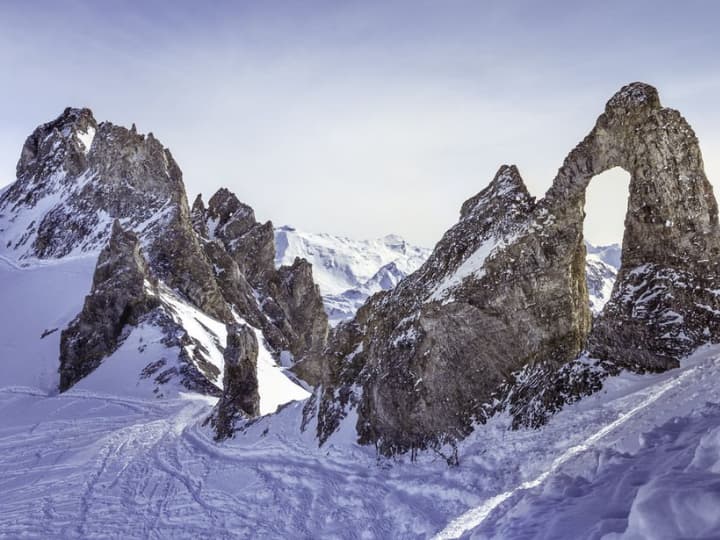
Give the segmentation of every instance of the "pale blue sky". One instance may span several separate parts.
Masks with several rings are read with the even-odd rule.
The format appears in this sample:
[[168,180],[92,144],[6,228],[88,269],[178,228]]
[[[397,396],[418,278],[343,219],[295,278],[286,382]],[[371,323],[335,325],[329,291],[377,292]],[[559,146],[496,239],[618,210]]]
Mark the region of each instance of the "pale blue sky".
[[[536,1],[282,1],[230,2],[0,1],[0,185],[12,181],[22,142],[36,125],[56,117],[67,105],[92,107],[96,118],[153,132],[172,151],[183,170],[190,197],[226,186],[255,208],[259,218],[308,230],[371,237],[393,232],[430,247],[456,219],[461,202],[486,186],[501,163],[516,163],[534,195],[543,195],[567,152],[589,131],[607,99],[623,84],[640,79],[659,87],[663,104],[682,110],[699,135],[710,180],[720,180],[720,34],[717,30],[720,7],[713,1],[540,2]],[[594,242],[620,239],[627,189],[622,175],[593,183],[586,234]]]

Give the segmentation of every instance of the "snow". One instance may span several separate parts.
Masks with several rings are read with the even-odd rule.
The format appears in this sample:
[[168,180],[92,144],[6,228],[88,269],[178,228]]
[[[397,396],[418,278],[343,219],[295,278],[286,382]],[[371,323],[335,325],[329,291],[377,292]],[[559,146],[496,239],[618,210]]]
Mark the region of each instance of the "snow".
[[617,269],[606,263],[598,255],[587,254],[587,266],[588,278],[593,272],[594,283],[595,289],[590,289],[590,280],[588,280],[588,285],[591,311],[596,315],[600,313],[611,297],[616,277]]
[[[245,424],[232,440],[217,444],[209,427],[203,424],[216,400],[168,386],[158,400],[150,381],[137,376],[150,359],[178,353],[166,348],[157,328],[145,325],[132,330],[116,353],[68,392],[56,394],[60,332],[79,311],[91,284],[95,256],[45,261],[18,261],[6,255],[0,257],[0,489],[0,536],[10,538],[216,537],[419,538],[437,537],[578,539],[718,538],[720,529],[720,346],[707,346],[681,362],[681,367],[658,375],[623,374],[607,380],[602,391],[563,409],[540,430],[509,431],[510,417],[496,415],[458,445],[459,467],[450,468],[435,452],[421,452],[414,463],[407,456],[379,459],[373,448],[356,445],[356,408],[325,445],[318,449],[313,426],[299,430],[307,394],[271,357],[258,329],[261,418]],[[162,287],[161,299],[219,366],[225,326],[197,311],[174,292]]]
[[186,346],[189,357],[193,358],[196,354],[200,354],[216,367],[219,373],[218,377],[209,381],[222,390],[224,367],[223,351],[227,340],[227,330],[225,324],[210,317],[188,303],[183,301],[166,287],[160,286],[160,299],[169,309],[171,315],[185,330],[194,341],[192,345]]
[[307,399],[311,394],[296,383],[289,379],[282,367],[278,366],[267,347],[260,330],[253,328],[259,345],[257,369],[258,383],[260,398],[260,415],[266,415],[276,412],[279,407],[293,401]]
[[671,389],[681,384],[684,379],[691,375],[693,371],[687,371],[680,376],[670,380],[657,387],[643,400],[628,411],[623,413],[616,419],[604,426],[582,442],[569,448],[552,461],[549,467],[532,480],[527,480],[515,488],[495,496],[469,511],[450,523],[448,527],[439,533],[435,538],[441,540],[457,538],[466,531],[478,526],[503,502],[519,492],[537,487],[547,480],[549,476],[567,462],[578,455],[589,450],[595,444],[609,434],[619,428],[637,414],[655,402]]
[[598,259],[617,270],[621,267],[621,259],[622,249],[619,244],[612,244],[600,246],[595,246],[587,242],[585,243],[589,260],[590,259]]
[[699,303],[695,303],[696,306],[709,312],[716,316],[720,316],[720,310],[715,309],[705,304]]
[[[0,213],[0,233],[2,237],[0,244],[0,255],[4,254],[11,258],[15,258],[23,252],[17,253],[20,249],[26,250],[32,244],[37,228],[45,215],[64,199],[59,187],[65,172],[51,174],[46,180],[47,190],[55,189],[56,190],[35,202],[34,206],[24,208],[19,212],[11,213]],[[15,246],[27,237],[29,231],[32,231],[24,245],[16,250]]]
[[[5,537],[284,537],[453,538],[465,535],[475,538],[711,538],[720,536],[720,387],[720,347],[707,347],[683,362],[681,368],[659,375],[624,374],[608,380],[603,391],[564,409],[541,430],[508,431],[510,419],[499,414],[459,444],[460,466],[452,469],[433,452],[421,453],[415,463],[404,456],[391,460],[378,459],[373,448],[356,445],[357,409],[351,406],[342,427],[319,449],[311,426],[300,432],[302,410],[309,393],[275,362],[257,328],[261,418],[248,424],[231,440],[219,445],[204,422],[216,400],[164,385],[159,399],[152,379],[139,376],[149,361],[179,354],[164,344],[160,329],[146,325],[131,330],[119,349],[70,391],[56,396],[60,331],[78,314],[91,283],[96,256],[69,257],[59,260],[17,262],[17,252],[5,249],[0,258],[0,456],[0,530]],[[426,257],[395,236],[359,244],[332,237],[285,230],[282,237],[288,240],[279,263],[298,255],[315,257],[316,271],[330,286],[355,288],[372,280],[383,266],[394,262],[403,272]],[[212,382],[221,387],[226,326],[200,312],[171,290],[161,286],[161,300],[194,340],[188,353],[202,351],[221,374]],[[505,239],[485,243],[432,293],[444,301],[467,276],[481,272],[484,262]],[[3,221],[0,227],[21,231],[58,200],[51,195],[32,211],[18,213],[17,222]],[[399,328],[395,344],[413,337]],[[678,323],[680,315],[667,311],[666,323]],[[606,263],[607,253],[589,255]]]
[[132,397],[151,399],[155,397],[178,397],[183,388],[179,384],[172,382],[164,384],[160,392],[155,392],[156,386],[151,377],[142,377],[141,374],[148,364],[159,359],[177,359],[179,352],[178,348],[168,348],[163,342],[165,335],[159,328],[149,325],[142,325],[133,329],[117,350],[111,355],[103,360],[100,366],[73,386],[73,391],[86,391],[92,393],[106,393],[125,398]]
[[587,414],[599,405],[606,409],[619,404],[624,411],[589,437],[583,437],[578,445],[569,448],[535,478],[485,501],[450,524],[438,538],[454,538],[472,529],[471,538],[587,538],[624,539],[716,538],[720,533],[717,506],[720,484],[720,475],[713,468],[720,451],[715,433],[720,427],[720,393],[713,381],[720,369],[720,346],[703,348],[684,362],[680,369],[654,376],[622,375],[608,381],[603,392],[568,408],[551,421],[551,425],[562,424],[571,413]]
[[[209,428],[202,425],[214,401],[187,393],[157,400],[81,388],[58,395],[4,383],[0,391],[0,529],[6,537],[223,537],[424,538],[461,531],[447,528],[468,512],[483,519],[464,521],[472,538],[639,538],[718,537],[717,500],[720,464],[720,405],[720,387],[720,346],[705,348],[683,362],[681,368],[657,375],[624,374],[608,380],[603,391],[562,410],[541,430],[508,431],[510,419],[502,415],[493,418],[458,446],[460,465],[452,469],[432,452],[421,453],[415,463],[404,457],[379,461],[372,448],[357,446],[352,428],[338,433],[322,448],[317,448],[312,427],[299,431],[303,402],[294,402],[248,425],[225,444],[216,443]],[[354,426],[354,416],[343,425]]]
[[[81,310],[85,296],[90,292],[96,259],[93,255],[58,259],[25,261],[21,264],[5,256],[0,256],[0,296],[3,300],[3,309],[0,321],[0,386],[31,387],[47,393],[55,393],[59,382],[58,367],[61,332]],[[152,377],[142,377],[143,370],[151,363],[163,359],[171,365],[178,360],[179,349],[167,347],[163,342],[166,336],[155,326],[147,324],[131,330],[118,349],[101,363],[99,367],[73,387],[78,390],[149,399],[177,397],[182,388],[172,383],[165,384],[157,392]],[[221,389],[224,368],[223,351],[228,336],[225,324],[204,314],[161,283],[159,289],[160,300],[169,314],[190,336],[192,343],[186,346],[189,358],[200,354],[217,368],[220,376],[210,381]],[[269,414],[291,401],[306,399],[310,394],[290,377],[284,368],[278,366],[266,346],[259,330],[254,329],[259,342],[258,373],[261,414]]]
[[95,128],[89,125],[86,132],[81,131],[77,131],[76,136],[79,141],[82,145],[84,149],[85,154],[88,154],[91,148],[96,132]]
[[323,295],[342,293],[346,290],[360,286],[372,278],[381,267],[394,262],[403,273],[407,274],[413,271],[423,263],[429,254],[429,250],[410,245],[395,234],[373,240],[356,240],[345,237],[321,233],[308,233],[286,226],[275,229],[276,253],[276,266],[291,265],[296,257],[306,258],[313,266],[313,275],[320,288]]
[[0,316],[0,386],[27,386],[49,391],[56,389],[59,382],[58,367],[58,358],[60,346],[60,332],[81,310],[85,296],[90,291],[95,263],[94,257],[82,257],[38,262],[22,266],[10,258],[0,255],[0,297],[2,301]]

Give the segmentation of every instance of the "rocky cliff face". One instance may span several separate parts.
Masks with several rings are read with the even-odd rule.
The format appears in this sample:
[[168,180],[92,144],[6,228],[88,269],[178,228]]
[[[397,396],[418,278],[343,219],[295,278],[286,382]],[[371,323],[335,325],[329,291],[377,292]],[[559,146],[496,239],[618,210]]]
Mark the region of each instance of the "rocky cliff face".
[[[390,453],[450,441],[462,436],[494,410],[489,404],[515,384],[526,384],[526,391],[516,391],[512,411],[519,423],[537,424],[538,416],[522,417],[529,409],[523,405],[543,390],[543,401],[556,407],[565,399],[597,389],[599,382],[578,377],[562,377],[563,368],[573,362],[587,345],[592,354],[609,364],[641,370],[665,369],[677,365],[678,358],[703,342],[720,339],[715,313],[720,312],[717,292],[719,235],[716,202],[704,172],[696,137],[679,112],[661,107],[655,88],[635,82],[612,97],[590,134],[567,157],[545,198],[537,202],[531,199],[515,167],[502,167],[489,187],[462,205],[460,222],[445,235],[425,265],[398,285],[394,291],[373,297],[352,322],[337,327],[323,356],[298,367],[321,385],[307,414],[315,416],[321,442],[334,431],[352,408],[358,410],[357,430],[360,442],[376,444],[382,453]],[[617,165],[631,174],[630,194],[620,271],[609,303],[592,327],[585,271],[586,252],[582,233],[585,191],[592,177]],[[534,368],[548,384],[537,384],[538,375],[520,380],[517,374]]]
[[357,427],[360,442],[376,444],[382,452],[391,453],[423,446],[432,434],[440,442],[467,434],[474,420],[484,418],[483,396],[488,396],[513,369],[519,369],[527,357],[527,337],[502,340],[503,333],[523,322],[508,311],[502,319],[493,315],[508,308],[500,298],[494,312],[485,311],[476,306],[473,293],[487,297],[498,291],[491,283],[481,287],[468,287],[466,281],[485,280],[485,267],[525,230],[527,217],[537,204],[527,191],[515,167],[503,166],[488,187],[463,205],[460,222],[447,232],[425,264],[389,292],[376,295],[360,310],[354,321],[338,326],[331,337],[326,353],[320,362],[305,361],[297,370],[306,377],[322,374],[315,382],[322,386],[318,394],[318,434],[322,442],[335,430],[349,409],[357,408],[359,416]]

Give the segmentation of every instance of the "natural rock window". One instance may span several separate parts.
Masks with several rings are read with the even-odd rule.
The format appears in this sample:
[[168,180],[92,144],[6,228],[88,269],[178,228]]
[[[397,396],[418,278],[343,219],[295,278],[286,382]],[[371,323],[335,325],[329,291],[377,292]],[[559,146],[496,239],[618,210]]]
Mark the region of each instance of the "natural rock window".
[[595,316],[601,312],[610,298],[620,264],[625,215],[627,211],[628,203],[630,175],[620,167],[615,167],[596,176],[592,179],[586,192],[584,234],[587,243],[586,268],[587,284],[590,302],[590,309]]

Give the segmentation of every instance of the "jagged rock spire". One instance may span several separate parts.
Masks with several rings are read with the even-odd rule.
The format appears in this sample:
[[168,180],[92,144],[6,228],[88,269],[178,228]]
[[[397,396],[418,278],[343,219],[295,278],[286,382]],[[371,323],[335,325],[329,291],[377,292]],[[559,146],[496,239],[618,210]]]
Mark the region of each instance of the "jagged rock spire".
[[485,206],[491,201],[497,201],[494,203],[505,207],[512,206],[523,201],[528,201],[532,199],[516,166],[514,165],[503,165],[499,169],[489,186],[473,197],[464,202],[460,210],[461,219],[465,218],[475,210],[483,211]]
[[254,417],[260,414],[260,401],[257,371],[258,343],[254,332],[246,325],[228,325],[228,336],[224,356],[223,394],[210,419],[210,423],[214,428],[217,440],[221,440],[231,437],[235,429],[236,422],[243,417]]
[[[193,207],[193,226],[206,241],[204,245],[207,256],[220,271],[217,276],[226,299],[245,319],[263,330],[272,348],[278,351],[287,350],[299,359],[311,350],[319,350],[324,346],[328,330],[328,324],[320,293],[313,279],[311,265],[304,260],[296,260],[293,265],[276,269],[274,265],[275,251],[274,229],[271,222],[259,223],[251,207],[243,203],[228,189],[222,187],[210,199],[206,210],[198,197]],[[256,308],[255,297],[261,298],[261,309]]]
[[94,275],[91,293],[86,298],[82,311],[62,333],[60,357],[60,390],[64,391],[94,370],[104,358],[115,350],[125,325],[137,325],[140,319],[160,304],[152,291],[157,284],[150,275],[148,266],[142,254],[139,239],[135,234],[122,228],[119,221],[114,220],[110,241],[100,254]]

